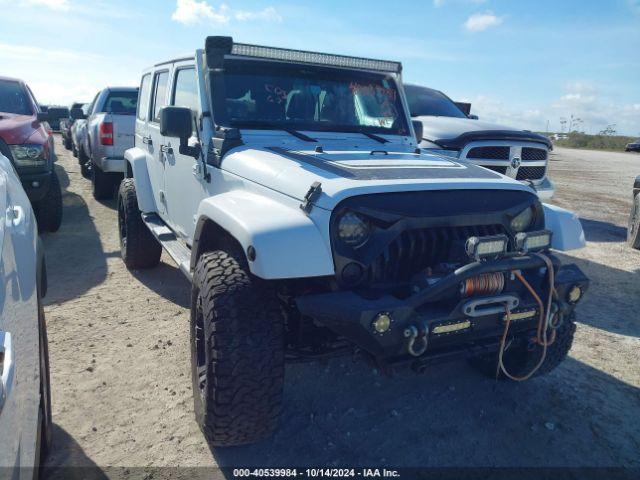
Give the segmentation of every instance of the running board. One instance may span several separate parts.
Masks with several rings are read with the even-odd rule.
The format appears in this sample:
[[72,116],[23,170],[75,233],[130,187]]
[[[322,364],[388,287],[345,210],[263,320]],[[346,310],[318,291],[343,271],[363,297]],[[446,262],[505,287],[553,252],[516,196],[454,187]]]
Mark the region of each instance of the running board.
[[142,218],[146,226],[179,267],[183,274],[185,274],[190,281],[192,280],[192,274],[190,269],[191,251],[185,244],[180,241],[174,233],[156,213],[143,213]]

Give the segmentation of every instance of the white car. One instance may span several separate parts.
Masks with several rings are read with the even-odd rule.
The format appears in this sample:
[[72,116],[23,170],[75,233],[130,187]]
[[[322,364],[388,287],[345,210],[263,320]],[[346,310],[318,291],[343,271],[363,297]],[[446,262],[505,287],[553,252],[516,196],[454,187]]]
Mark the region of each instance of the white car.
[[473,163],[518,180],[531,186],[543,201],[548,201],[554,196],[555,188],[547,173],[548,158],[552,145],[547,137],[533,132],[482,121],[467,112],[471,105],[454,102],[442,92],[426,87],[406,84],[405,88],[412,117],[422,124],[420,147],[426,151]]
[[[421,372],[431,362],[463,356],[495,379],[498,363],[514,375],[544,374],[558,366],[568,353],[575,329],[574,310],[589,282],[576,265],[564,265],[551,251],[584,247],[584,237],[578,218],[570,212],[542,203],[530,186],[465,161],[421,152],[417,144],[402,85],[400,63],[242,44],[228,37],[207,37],[205,47],[192,56],[161,62],[143,72],[136,118],[135,147],[126,151],[126,178],[121,182],[117,205],[122,258],[129,269],[151,268],[159,263],[163,247],[191,281],[191,359],[195,414],[201,429],[213,445],[226,446],[253,442],[273,434],[281,414],[285,363],[359,353],[386,368],[406,364]],[[557,340],[549,346],[547,332]]]
[[50,449],[52,433],[48,351],[45,319],[41,299],[46,290],[46,274],[43,251],[38,239],[36,221],[30,203],[10,161],[0,154],[0,378],[0,476],[7,474],[7,478],[31,478],[44,455]]

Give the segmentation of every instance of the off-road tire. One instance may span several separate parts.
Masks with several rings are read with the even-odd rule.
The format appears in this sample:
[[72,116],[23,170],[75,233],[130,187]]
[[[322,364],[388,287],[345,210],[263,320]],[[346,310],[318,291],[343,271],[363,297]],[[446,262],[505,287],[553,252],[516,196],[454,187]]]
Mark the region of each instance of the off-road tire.
[[627,233],[627,241],[630,246],[635,249],[640,249],[640,194],[636,194],[634,198],[630,215]]
[[79,153],[77,148],[72,139],[71,141],[71,147],[72,155],[77,158],[79,157]]
[[120,238],[121,256],[128,269],[142,269],[155,267],[159,263],[162,251],[162,247],[143,222],[138,205],[134,181],[131,177],[122,181],[119,188],[117,204],[118,216],[118,223]]
[[93,196],[96,200],[100,200],[112,198],[114,193],[115,184],[113,175],[103,171],[93,163],[91,165],[91,172],[92,192]]
[[61,188],[57,174],[54,169],[51,176],[49,188],[45,196],[40,200],[33,203],[34,211],[38,225],[39,232],[56,232],[60,227],[62,220],[63,212],[62,195]]
[[[564,319],[556,331],[556,339],[547,349],[545,361],[531,378],[544,375],[552,371],[566,358],[571,348],[576,329],[575,314]],[[512,376],[521,377],[527,375],[539,363],[542,347],[536,343],[534,347],[527,341],[514,342],[506,351],[503,358],[506,369]],[[488,377],[495,378],[498,358],[497,352],[496,354],[482,356],[473,358],[470,362],[472,366]],[[504,380],[510,380],[501,371],[497,379]]]
[[191,308],[191,357],[194,404],[197,422],[210,443],[215,446],[229,446],[253,443],[270,436],[276,430],[281,410],[284,375],[284,322],[281,308],[273,285],[251,276],[244,254],[239,247],[232,245],[224,249],[205,253],[198,260],[192,285]]

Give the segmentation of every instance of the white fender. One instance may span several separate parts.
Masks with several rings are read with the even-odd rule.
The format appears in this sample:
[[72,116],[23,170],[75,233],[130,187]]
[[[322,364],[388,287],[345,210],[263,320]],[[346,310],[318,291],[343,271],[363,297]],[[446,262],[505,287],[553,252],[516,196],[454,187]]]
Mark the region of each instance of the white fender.
[[139,209],[144,213],[157,212],[146,163],[146,153],[140,148],[135,147],[126,150],[124,155],[125,159],[131,167],[133,173],[133,177],[135,185]]
[[332,255],[318,227],[297,205],[291,206],[276,202],[266,197],[242,190],[234,190],[202,200],[198,209],[198,223],[205,219],[210,219],[234,237],[246,253],[249,246],[254,246],[256,253],[255,259],[248,262],[253,275],[266,279],[281,279],[326,276],[335,274]]
[[552,241],[552,248],[556,250],[563,251],[573,250],[582,248],[586,246],[584,231],[577,215],[570,211],[551,204],[543,204],[545,216],[545,228],[553,232]]

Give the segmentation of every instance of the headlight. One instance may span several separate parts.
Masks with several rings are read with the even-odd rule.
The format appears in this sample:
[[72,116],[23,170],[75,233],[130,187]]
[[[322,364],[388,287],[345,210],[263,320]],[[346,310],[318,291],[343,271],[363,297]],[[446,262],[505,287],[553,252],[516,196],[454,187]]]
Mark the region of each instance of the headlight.
[[10,145],[11,151],[16,167],[37,167],[46,165],[47,161],[45,157],[44,149],[42,145],[30,144],[25,144],[23,145]]
[[370,228],[368,223],[357,214],[353,212],[347,212],[341,216],[338,222],[338,237],[343,243],[353,248],[356,248],[364,244],[368,240],[370,233]]
[[518,232],[522,232],[528,229],[532,225],[534,218],[534,214],[533,207],[528,207],[511,220],[511,227],[513,231]]
[[425,153],[448,157],[459,159],[460,151],[456,150],[438,149],[423,149],[424,154]]

